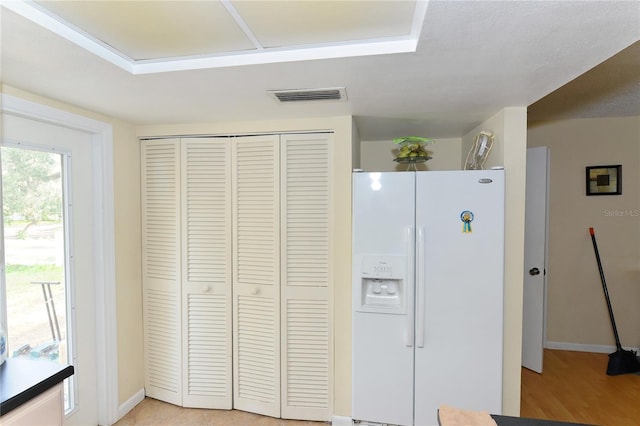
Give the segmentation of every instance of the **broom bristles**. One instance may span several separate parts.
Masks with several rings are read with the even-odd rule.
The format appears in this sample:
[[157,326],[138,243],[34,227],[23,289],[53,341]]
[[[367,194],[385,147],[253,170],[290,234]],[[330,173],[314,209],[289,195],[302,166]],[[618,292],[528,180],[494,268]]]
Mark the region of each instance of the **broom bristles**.
[[635,373],[640,371],[640,363],[637,358],[635,351],[627,350],[622,349],[610,354],[609,355],[609,362],[607,368],[607,375],[617,375]]

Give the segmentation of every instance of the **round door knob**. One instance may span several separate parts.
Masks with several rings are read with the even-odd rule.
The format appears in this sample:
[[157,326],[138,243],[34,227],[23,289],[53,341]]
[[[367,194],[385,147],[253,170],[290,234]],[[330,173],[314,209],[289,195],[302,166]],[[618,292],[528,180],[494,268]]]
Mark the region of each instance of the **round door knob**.
[[202,287],[202,292],[209,292],[211,288],[210,287],[210,286],[205,285],[203,286]]
[[257,288],[254,288],[251,292],[252,295],[259,295],[260,293],[260,288],[256,287]]
[[533,276],[539,275],[540,274],[540,270],[538,268],[534,267],[529,270],[529,274]]

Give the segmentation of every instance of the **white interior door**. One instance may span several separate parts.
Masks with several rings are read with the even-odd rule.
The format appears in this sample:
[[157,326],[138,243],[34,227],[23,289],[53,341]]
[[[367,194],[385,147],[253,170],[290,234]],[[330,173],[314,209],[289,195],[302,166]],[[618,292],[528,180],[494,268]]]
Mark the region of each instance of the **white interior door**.
[[180,270],[180,156],[179,141],[175,139],[154,141],[143,141],[141,146],[142,166],[141,180],[142,184],[142,231],[143,299],[145,362],[145,392],[148,396],[178,405],[182,404],[182,357]]
[[281,418],[316,420],[330,420],[333,413],[332,404],[332,332],[333,326],[330,308],[330,294],[332,277],[331,258],[331,186],[330,159],[332,138],[330,134],[289,134],[281,136],[281,304]]
[[65,424],[98,424],[98,416],[96,326],[96,293],[94,255],[96,248],[94,236],[94,221],[92,151],[92,140],[90,134],[55,125],[10,115],[4,114],[2,118],[3,136],[3,143],[7,142],[15,146],[24,146],[29,148],[61,153],[66,156],[69,165],[67,169],[68,189],[65,199],[68,211],[68,232],[64,239],[66,262],[68,266],[67,281],[69,295],[67,305],[68,363],[75,366],[74,385],[70,398],[73,402],[66,419]]
[[542,374],[543,364],[543,351],[545,335],[546,263],[547,249],[548,191],[549,156],[547,146],[527,149],[525,241],[523,317],[522,366]]
[[279,151],[279,136],[275,135],[240,137],[233,140],[232,162],[233,208],[233,258],[234,272],[233,293],[234,365],[233,370],[234,408],[274,417],[280,417],[280,270]]
[[182,233],[182,291],[183,365],[182,371],[183,389],[182,405],[186,407],[232,409],[232,338],[231,291],[232,287],[231,258],[231,151],[227,138],[193,138],[181,140],[182,158]]

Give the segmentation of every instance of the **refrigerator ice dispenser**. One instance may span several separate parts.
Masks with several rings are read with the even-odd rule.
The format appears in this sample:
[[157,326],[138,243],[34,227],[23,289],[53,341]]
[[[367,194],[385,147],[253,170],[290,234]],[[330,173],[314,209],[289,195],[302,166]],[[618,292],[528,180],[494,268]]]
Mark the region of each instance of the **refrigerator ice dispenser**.
[[382,256],[371,255],[362,257],[360,276],[361,283],[360,288],[359,306],[358,310],[362,312],[381,312],[402,314],[405,313],[405,272],[407,261],[406,256]]

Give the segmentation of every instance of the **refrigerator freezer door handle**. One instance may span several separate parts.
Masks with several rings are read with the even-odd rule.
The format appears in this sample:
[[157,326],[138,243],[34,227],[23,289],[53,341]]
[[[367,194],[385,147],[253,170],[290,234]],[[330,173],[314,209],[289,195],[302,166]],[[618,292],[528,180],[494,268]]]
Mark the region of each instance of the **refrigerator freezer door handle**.
[[415,294],[416,300],[416,346],[420,348],[424,347],[425,336],[424,335],[425,306],[425,273],[424,269],[425,253],[424,228],[420,226],[417,230],[418,233],[417,238],[418,239],[417,246],[416,260],[417,264],[415,284],[416,288]]
[[415,229],[410,226],[407,230],[407,253],[408,257],[407,268],[407,280],[405,293],[406,295],[406,332],[405,343],[407,347],[412,347],[414,339],[414,317],[413,313],[414,309],[413,295],[415,286],[415,239]]

